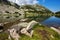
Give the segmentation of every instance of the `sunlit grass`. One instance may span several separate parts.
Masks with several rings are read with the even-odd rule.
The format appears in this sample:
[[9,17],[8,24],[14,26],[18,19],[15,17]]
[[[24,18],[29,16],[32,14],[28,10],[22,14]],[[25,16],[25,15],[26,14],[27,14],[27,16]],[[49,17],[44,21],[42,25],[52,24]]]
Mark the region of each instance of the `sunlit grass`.
[[[19,39],[22,40],[60,40],[60,35],[58,33],[51,29],[47,27],[45,27],[42,25],[35,25],[33,29],[34,29],[33,37],[31,37],[31,38],[25,35],[21,35],[23,36]],[[51,35],[54,37],[53,39],[51,36]]]
[[[20,33],[20,40],[60,40],[60,35],[58,33],[51,29],[42,25],[36,24],[38,25],[35,25],[33,29],[34,31],[33,36],[31,37],[25,35],[21,35]],[[0,33],[0,39],[3,39],[6,40],[4,39],[8,40],[8,34],[3,32],[4,33]],[[53,37],[51,37],[52,34]]]

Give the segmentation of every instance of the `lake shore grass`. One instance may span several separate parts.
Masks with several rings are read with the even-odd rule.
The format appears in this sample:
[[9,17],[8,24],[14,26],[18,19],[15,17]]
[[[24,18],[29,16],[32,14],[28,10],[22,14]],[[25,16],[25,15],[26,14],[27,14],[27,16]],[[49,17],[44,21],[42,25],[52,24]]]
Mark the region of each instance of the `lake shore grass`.
[[[32,37],[31,38],[25,35],[19,35],[21,36],[20,39],[21,40],[60,40],[60,35],[56,32],[50,28],[48,27],[46,27],[42,25],[37,24],[37,26],[36,24],[33,28],[34,32]],[[5,40],[5,39],[8,40],[7,37],[8,37],[7,33],[3,33],[5,32],[1,33],[0,34],[0,40],[2,40],[2,38]]]
[[58,33],[51,29],[42,25],[37,24],[37,25],[34,26],[33,31],[34,29],[33,37],[31,37],[31,38],[25,35],[22,35],[20,39],[21,40],[60,40],[60,35]]

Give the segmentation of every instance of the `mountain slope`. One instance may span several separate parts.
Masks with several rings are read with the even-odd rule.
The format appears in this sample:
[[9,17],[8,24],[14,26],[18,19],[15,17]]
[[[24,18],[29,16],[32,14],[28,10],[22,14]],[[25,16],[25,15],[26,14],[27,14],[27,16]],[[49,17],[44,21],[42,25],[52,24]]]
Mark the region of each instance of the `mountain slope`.
[[[22,8],[24,9],[25,8],[26,9],[31,9],[35,11],[39,11],[49,13],[50,12],[51,13],[53,12],[48,9],[40,5],[36,4],[34,5],[23,5]],[[30,11],[31,11],[32,10],[30,10]]]
[[[0,9],[4,9],[4,8],[7,9],[7,11],[12,11],[12,12],[16,12],[17,10],[23,9],[24,11],[28,9],[29,11],[34,10],[34,13],[35,11],[39,11],[43,13],[53,13],[50,10],[40,5],[36,4],[35,5],[21,5],[21,6],[17,5],[16,3],[13,3],[6,0],[0,0],[0,5],[1,6]],[[6,11],[6,10],[2,10],[2,11]],[[2,7],[4,7],[2,8]],[[25,9],[25,10],[24,9]],[[16,11],[15,10],[16,10]],[[19,12],[19,11],[18,12]]]
[[17,11],[20,11],[16,8],[20,8],[16,6],[18,6],[18,5],[14,3],[10,2],[6,0],[0,0],[0,10],[2,13],[6,13],[4,12],[7,11],[13,13]]
[[[50,10],[40,5],[36,4],[35,5],[22,5],[20,6],[15,3],[13,3],[6,0],[0,0],[0,14],[1,16],[0,17],[2,21],[0,21],[0,22],[3,22],[3,21],[6,22],[6,21],[10,21],[14,19],[18,18],[18,19],[21,19],[21,18],[32,17],[33,18],[33,17],[40,17],[41,15],[48,15],[49,14],[49,16],[54,12],[51,12]],[[7,20],[5,21],[5,20]],[[17,15],[17,16],[16,15]],[[3,17],[2,16],[3,16]],[[1,17],[2,17],[2,18]],[[11,19],[12,18],[12,19]]]

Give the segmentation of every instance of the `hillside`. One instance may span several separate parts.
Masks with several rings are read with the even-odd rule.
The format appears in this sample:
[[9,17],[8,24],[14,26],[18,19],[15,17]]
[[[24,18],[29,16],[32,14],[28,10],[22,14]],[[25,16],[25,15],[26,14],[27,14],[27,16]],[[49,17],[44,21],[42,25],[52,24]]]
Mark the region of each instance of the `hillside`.
[[[0,0],[0,23],[9,22],[14,21],[19,19],[22,18],[20,13],[21,13],[19,9],[20,5],[19,7],[17,4],[10,2],[6,0]],[[15,20],[13,20],[13,19],[14,19]]]
[[[15,3],[10,2],[6,0],[0,0],[0,16],[1,14],[0,19],[1,17],[0,23],[3,22],[13,21],[19,19],[24,18],[34,18],[38,17],[38,19],[41,15],[48,16],[46,15],[51,16],[53,12],[46,8],[42,6],[37,4],[33,5],[22,5],[20,6]],[[13,19],[14,19],[15,20],[13,20]]]
[[40,5],[36,4],[34,5],[25,5],[21,6],[21,9],[24,9],[25,13],[25,17],[38,17],[42,15],[43,15],[46,16],[44,15],[48,16],[46,15],[51,16],[53,12],[46,8]]
[[[46,13],[52,13],[52,11],[50,11],[50,10],[46,8],[41,5],[37,4],[33,5],[25,5],[21,6],[22,9],[28,9],[29,12],[30,11],[36,11]],[[26,11],[27,11],[27,10],[26,10]]]
[[56,12],[55,11],[55,16],[59,18],[60,18],[60,11]]

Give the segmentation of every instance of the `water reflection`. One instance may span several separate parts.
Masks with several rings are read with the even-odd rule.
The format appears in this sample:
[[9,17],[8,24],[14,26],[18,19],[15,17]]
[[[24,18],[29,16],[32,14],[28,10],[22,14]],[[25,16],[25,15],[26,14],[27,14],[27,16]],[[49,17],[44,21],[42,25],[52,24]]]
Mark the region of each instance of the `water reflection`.
[[53,16],[51,16],[51,17],[43,21],[42,24],[50,27],[52,26],[55,27],[59,27],[60,25],[60,18]]
[[54,16],[60,18],[60,15],[56,15]]
[[39,22],[41,22],[49,18],[51,16],[40,16],[38,17],[32,17],[28,19],[33,20],[35,20]]

